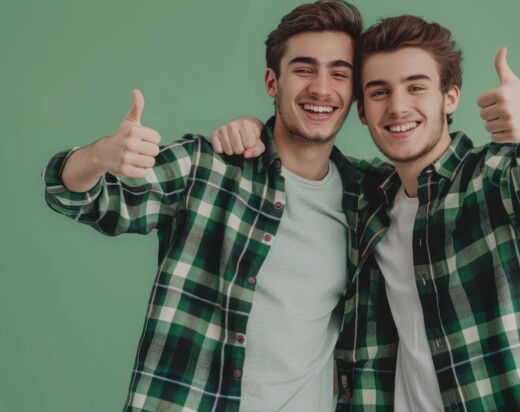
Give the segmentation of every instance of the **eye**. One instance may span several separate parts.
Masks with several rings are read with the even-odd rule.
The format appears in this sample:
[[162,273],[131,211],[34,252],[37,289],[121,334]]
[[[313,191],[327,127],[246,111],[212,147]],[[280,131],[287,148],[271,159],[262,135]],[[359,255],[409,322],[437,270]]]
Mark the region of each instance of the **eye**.
[[425,90],[425,88],[421,86],[412,86],[408,89],[412,92],[419,92]]
[[346,72],[333,72],[332,75],[332,77],[339,79],[348,79],[350,78],[350,74]]
[[312,70],[308,68],[302,67],[294,69],[294,72],[300,75],[308,75],[312,74]]
[[387,89],[379,89],[375,90],[370,93],[370,97],[378,98],[379,97],[383,97],[389,94],[391,92]]

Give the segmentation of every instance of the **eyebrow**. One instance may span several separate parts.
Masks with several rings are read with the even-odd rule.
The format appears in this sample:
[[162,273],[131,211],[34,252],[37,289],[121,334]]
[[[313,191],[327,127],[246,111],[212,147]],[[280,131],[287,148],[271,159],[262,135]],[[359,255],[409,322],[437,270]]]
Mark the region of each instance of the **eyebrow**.
[[[424,80],[433,81],[429,76],[422,74],[419,74],[415,75],[407,76],[407,77],[400,80],[400,83],[406,83],[412,81],[420,80]],[[368,82],[365,86],[365,90],[372,87],[389,86],[389,82],[388,82],[384,80],[376,80]]]
[[[319,66],[320,64],[317,59],[310,57],[300,56],[294,58],[289,62],[289,66],[294,64],[301,63],[308,64],[314,66]],[[327,68],[340,67],[345,67],[353,70],[353,65],[345,60],[335,60],[327,63],[326,66]]]

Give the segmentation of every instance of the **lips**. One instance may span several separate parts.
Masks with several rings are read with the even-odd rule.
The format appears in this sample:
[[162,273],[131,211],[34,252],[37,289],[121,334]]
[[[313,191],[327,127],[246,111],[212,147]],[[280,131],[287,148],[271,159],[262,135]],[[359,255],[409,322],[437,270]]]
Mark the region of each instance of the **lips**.
[[335,108],[331,106],[319,105],[307,104],[303,104],[302,106],[304,110],[313,113],[318,114],[322,114],[322,113],[326,114],[331,113],[334,109]]
[[339,108],[328,103],[310,103],[306,102],[304,103],[299,103],[298,105],[302,110],[305,114],[308,119],[314,121],[328,121],[335,113]]
[[417,128],[420,123],[418,122],[410,122],[408,123],[396,125],[398,124],[385,126],[385,130],[386,129],[393,133],[400,133],[407,132],[416,128]]

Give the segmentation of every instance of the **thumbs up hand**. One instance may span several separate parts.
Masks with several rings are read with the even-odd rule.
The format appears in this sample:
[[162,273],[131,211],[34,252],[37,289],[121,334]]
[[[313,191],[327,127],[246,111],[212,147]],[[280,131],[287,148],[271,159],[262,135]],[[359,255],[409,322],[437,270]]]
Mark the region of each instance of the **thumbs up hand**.
[[97,142],[96,155],[94,161],[105,171],[118,176],[137,178],[145,177],[147,169],[154,167],[155,162],[155,157],[159,153],[159,149],[158,145],[161,139],[158,132],[150,128],[145,127],[141,125],[141,117],[144,107],[144,98],[140,90],[134,88],[133,93],[133,103],[130,110],[123,120],[115,134],[102,139]]
[[520,80],[511,69],[507,62],[507,48],[501,48],[496,56],[495,63],[496,69],[501,85],[484,93],[478,98],[477,103],[481,108],[481,118],[486,121],[486,130],[491,133],[491,139],[498,143],[520,143]]
[[75,192],[86,192],[95,186],[101,177],[107,172],[117,176],[137,178],[144,177],[148,169],[154,166],[156,157],[159,151],[160,134],[155,130],[141,126],[141,117],[144,106],[144,98],[140,90],[136,89],[133,92],[133,103],[130,110],[121,123],[115,134],[100,139],[95,142],[72,153],[65,163],[60,176],[65,187],[69,190]]

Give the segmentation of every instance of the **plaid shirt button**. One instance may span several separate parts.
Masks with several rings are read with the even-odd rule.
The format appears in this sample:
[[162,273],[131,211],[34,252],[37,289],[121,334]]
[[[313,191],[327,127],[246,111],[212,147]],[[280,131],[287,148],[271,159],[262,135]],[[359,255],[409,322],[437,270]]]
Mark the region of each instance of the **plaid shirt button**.
[[236,339],[239,344],[243,344],[245,341],[245,336],[243,335],[238,335],[236,338]]
[[266,242],[270,242],[272,238],[273,237],[269,234],[267,233],[263,235],[263,240]]
[[283,204],[280,202],[276,202],[274,206],[275,208],[275,209],[279,210],[283,208]]
[[248,281],[251,285],[256,283],[256,279],[252,276],[248,278]]
[[233,376],[237,378],[241,377],[241,373],[242,373],[240,369],[235,369],[233,372]]

